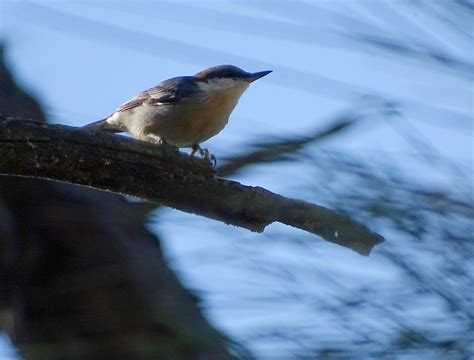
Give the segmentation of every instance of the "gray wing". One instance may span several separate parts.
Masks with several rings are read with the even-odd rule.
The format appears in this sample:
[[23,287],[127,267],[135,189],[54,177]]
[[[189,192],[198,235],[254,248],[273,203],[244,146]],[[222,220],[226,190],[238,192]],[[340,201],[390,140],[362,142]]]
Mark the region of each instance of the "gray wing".
[[195,81],[192,77],[177,77],[167,80],[166,80],[156,86],[142,92],[138,94],[131,99],[120,106],[115,112],[123,112],[138,106],[145,105],[151,106],[170,105],[174,104],[187,98],[192,94],[194,96],[200,97],[204,95]]

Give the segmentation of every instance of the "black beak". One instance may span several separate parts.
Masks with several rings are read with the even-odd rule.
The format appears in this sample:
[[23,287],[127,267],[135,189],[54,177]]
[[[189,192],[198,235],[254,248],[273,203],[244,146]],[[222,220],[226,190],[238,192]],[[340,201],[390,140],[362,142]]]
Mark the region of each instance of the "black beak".
[[250,73],[247,79],[250,82],[252,82],[265,76],[272,72],[272,70],[266,70],[268,71],[263,71],[254,73]]

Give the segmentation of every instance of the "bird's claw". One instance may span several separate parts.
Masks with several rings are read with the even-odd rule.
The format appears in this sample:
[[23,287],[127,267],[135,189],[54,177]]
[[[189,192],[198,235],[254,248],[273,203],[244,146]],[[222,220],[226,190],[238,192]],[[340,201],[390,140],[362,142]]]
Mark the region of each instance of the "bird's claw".
[[205,149],[201,148],[199,144],[194,144],[193,143],[192,148],[190,155],[192,158],[196,152],[200,152],[199,153],[203,159],[209,160],[213,165],[213,167],[216,167],[217,163],[217,161],[216,157],[212,154],[210,154],[208,149]]
[[212,154],[209,154],[211,155],[207,158],[212,162],[214,169],[217,165],[217,161],[216,157]]

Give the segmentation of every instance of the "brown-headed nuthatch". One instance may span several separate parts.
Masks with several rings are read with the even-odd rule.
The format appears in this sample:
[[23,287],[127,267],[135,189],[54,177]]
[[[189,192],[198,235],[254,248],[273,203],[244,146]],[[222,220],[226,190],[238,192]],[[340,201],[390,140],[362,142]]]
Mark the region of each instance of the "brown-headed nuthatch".
[[206,150],[201,148],[199,144],[219,133],[227,125],[229,117],[240,97],[252,82],[272,72],[266,71],[250,73],[231,65],[222,65],[205,69],[192,76],[184,76],[168,79],[153,87],[138,94],[115,110],[110,116],[105,119],[86,125],[87,128],[93,128],[111,132],[127,132],[137,139],[174,145],[178,147],[192,147],[191,156],[198,150],[202,156],[215,161],[214,157]]

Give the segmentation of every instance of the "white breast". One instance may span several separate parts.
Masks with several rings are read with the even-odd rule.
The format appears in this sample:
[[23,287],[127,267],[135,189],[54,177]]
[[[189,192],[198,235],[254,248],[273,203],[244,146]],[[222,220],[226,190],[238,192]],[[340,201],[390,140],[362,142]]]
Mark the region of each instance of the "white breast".
[[115,113],[108,121],[124,124],[128,132],[137,138],[146,139],[149,133],[164,139],[169,143],[181,147],[186,147],[203,142],[217,134],[227,125],[230,114],[237,104],[240,97],[247,88],[249,84],[243,81],[235,81],[228,79],[220,79],[216,81],[198,83],[201,90],[207,94],[206,98],[201,98],[197,101],[184,101],[178,104],[151,106],[139,106],[124,112]]

